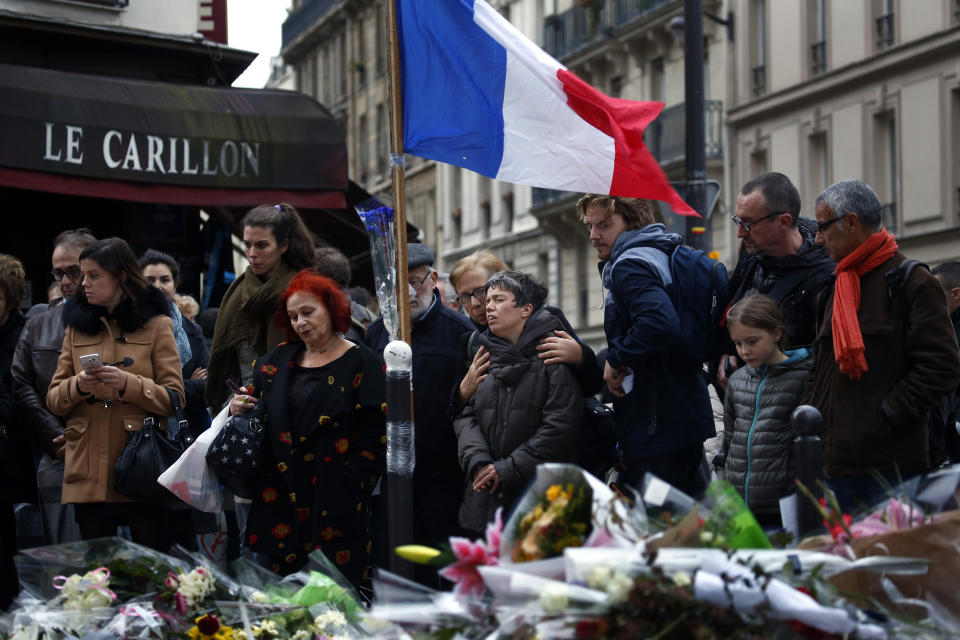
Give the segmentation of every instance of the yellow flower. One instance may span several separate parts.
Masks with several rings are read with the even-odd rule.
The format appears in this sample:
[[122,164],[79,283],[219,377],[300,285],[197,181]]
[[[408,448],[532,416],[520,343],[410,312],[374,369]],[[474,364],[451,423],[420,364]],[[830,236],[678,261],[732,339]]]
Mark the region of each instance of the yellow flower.
[[715,260],[719,260],[720,256],[720,255],[718,251],[712,251],[707,254],[710,259]]
[[546,497],[549,502],[553,502],[558,498],[562,491],[560,485],[551,485],[546,492]]

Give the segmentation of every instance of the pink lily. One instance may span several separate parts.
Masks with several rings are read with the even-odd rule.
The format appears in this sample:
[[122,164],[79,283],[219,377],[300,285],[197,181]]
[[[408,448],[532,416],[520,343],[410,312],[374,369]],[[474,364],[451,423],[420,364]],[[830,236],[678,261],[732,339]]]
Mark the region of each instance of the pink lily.
[[486,541],[479,540],[473,541],[460,537],[450,537],[451,549],[457,558],[456,562],[446,567],[439,572],[441,576],[456,583],[455,594],[462,596],[482,596],[484,589],[483,580],[476,567],[498,565],[499,561],[500,540],[503,526],[501,509],[498,509],[494,521],[487,526],[486,533]]

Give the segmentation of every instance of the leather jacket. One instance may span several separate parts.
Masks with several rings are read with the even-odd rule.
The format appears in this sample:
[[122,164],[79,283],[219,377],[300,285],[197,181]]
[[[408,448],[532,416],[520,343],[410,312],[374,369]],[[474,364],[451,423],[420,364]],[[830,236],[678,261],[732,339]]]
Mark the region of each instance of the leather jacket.
[[34,447],[54,456],[56,447],[51,440],[63,433],[64,420],[49,411],[46,404],[47,389],[56,370],[65,333],[63,318],[64,305],[60,304],[52,309],[31,318],[27,321],[16,347],[11,368],[14,398],[19,410],[20,424],[34,442]]

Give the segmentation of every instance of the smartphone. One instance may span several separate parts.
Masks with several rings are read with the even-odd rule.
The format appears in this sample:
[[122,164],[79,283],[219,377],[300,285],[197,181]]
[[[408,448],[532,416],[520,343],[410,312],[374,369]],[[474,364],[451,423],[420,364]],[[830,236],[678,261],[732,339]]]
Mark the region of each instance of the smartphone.
[[97,368],[103,366],[103,364],[99,354],[87,354],[79,357],[79,362],[85,371],[87,371],[92,368]]
[[232,379],[228,378],[225,382],[226,386],[235,394],[240,395],[247,395],[247,390],[238,386]]

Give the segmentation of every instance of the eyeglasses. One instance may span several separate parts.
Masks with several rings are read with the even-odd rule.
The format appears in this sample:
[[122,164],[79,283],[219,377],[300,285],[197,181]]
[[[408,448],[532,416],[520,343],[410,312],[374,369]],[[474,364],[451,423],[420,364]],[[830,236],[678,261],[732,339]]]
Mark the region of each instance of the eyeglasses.
[[847,215],[846,213],[839,216],[832,218],[825,222],[815,222],[816,233],[822,234],[831,226]]
[[424,282],[430,278],[431,274],[423,278],[417,279],[412,279],[408,280],[409,285],[413,287],[416,290],[420,290]]
[[58,268],[55,268],[50,272],[54,280],[59,281],[66,275],[71,280],[78,280],[82,274],[81,268],[78,265],[68,267],[65,271]]
[[471,292],[463,294],[457,296],[457,301],[464,306],[468,306],[471,302],[471,298],[475,298],[482,303],[486,300],[486,288],[480,287]]
[[732,221],[738,226],[742,226],[748,233],[751,231],[752,226],[760,222],[783,214],[783,212],[775,212],[762,217],[756,220],[749,221],[745,221],[736,216],[731,217]]

